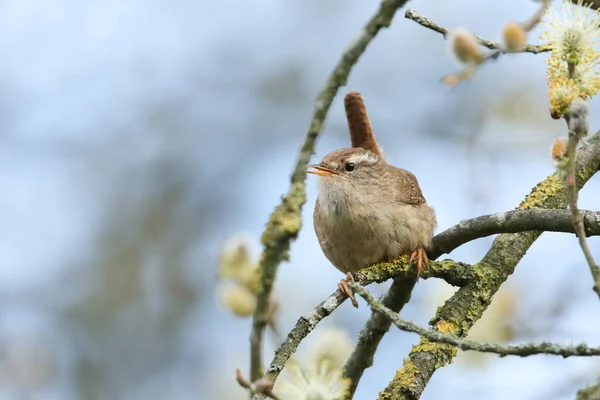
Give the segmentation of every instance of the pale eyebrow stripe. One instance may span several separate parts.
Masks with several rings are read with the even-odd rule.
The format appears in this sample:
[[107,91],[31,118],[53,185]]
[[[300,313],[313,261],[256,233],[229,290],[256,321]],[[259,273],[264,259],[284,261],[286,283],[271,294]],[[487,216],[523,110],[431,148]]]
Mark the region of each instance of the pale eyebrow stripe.
[[374,155],[368,153],[365,153],[361,154],[357,154],[353,155],[348,158],[348,161],[359,163],[364,161],[372,163],[376,162],[376,159]]

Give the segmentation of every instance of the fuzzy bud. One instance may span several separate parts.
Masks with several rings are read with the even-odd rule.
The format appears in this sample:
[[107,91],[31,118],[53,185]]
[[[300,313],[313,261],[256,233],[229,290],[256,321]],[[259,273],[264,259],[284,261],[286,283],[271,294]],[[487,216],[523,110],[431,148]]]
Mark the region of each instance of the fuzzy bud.
[[484,53],[476,38],[472,33],[465,29],[458,28],[448,32],[448,40],[451,46],[451,51],[457,58],[461,62],[465,64],[480,64],[485,58]]
[[550,82],[549,100],[550,102],[551,115],[568,115],[572,103],[578,99],[580,93],[579,90],[574,83],[572,79],[558,79],[555,81]]
[[559,6],[551,5],[546,11],[542,23],[544,29],[540,38],[545,40],[554,55],[569,64],[576,66],[582,63],[588,63],[598,58],[598,54],[595,48],[600,32],[600,13],[587,7],[588,0],[567,1],[563,0]]
[[458,74],[455,73],[444,76],[441,80],[444,84],[450,87],[456,86],[460,81],[460,78]]
[[271,393],[272,391],[273,385],[274,385],[271,379],[265,376],[256,381],[252,384],[253,388],[252,388],[255,393],[267,394],[267,395]]
[[230,277],[230,275],[235,275],[237,271],[252,267],[256,264],[252,256],[252,244],[250,238],[244,235],[234,235],[227,239],[224,243],[221,250],[219,262],[221,275],[226,278]]
[[527,34],[522,25],[516,22],[512,21],[506,24],[503,31],[503,38],[502,42],[503,46],[503,50],[506,52],[518,52],[522,50],[526,42]]
[[551,156],[554,161],[559,161],[566,157],[567,153],[567,138],[561,137],[562,138],[557,138],[554,142],[552,146],[551,152]]
[[345,330],[337,328],[331,328],[321,332],[318,337],[318,342],[311,350],[311,359],[318,364],[325,362],[331,367],[341,369],[344,365],[345,362],[352,352],[354,346],[351,339]]
[[241,284],[253,292],[257,293],[260,288],[260,271],[257,260],[252,256],[252,243],[250,238],[243,235],[235,235],[225,241],[222,248],[219,260],[219,274],[220,278],[234,281]]
[[297,364],[287,365],[286,370],[290,376],[290,380],[283,380],[278,386],[279,390],[278,397],[283,399],[308,400],[328,400],[344,398],[348,398],[350,394],[348,389],[352,381],[348,378],[342,378],[342,369],[333,369],[324,362],[316,366],[311,366],[304,368]]
[[555,167],[559,176],[563,178],[566,176],[566,167],[568,166],[569,160],[567,157],[568,138],[564,137],[556,139],[552,145],[551,154],[552,160]]
[[256,307],[257,299],[254,293],[242,286],[235,284],[226,284],[221,286],[219,295],[221,303],[235,315],[241,318],[244,318],[252,315]]
[[589,129],[588,115],[589,117],[589,107],[586,101],[580,98],[577,98],[571,102],[568,115],[566,119],[567,121],[569,131],[574,134],[578,136],[587,136]]

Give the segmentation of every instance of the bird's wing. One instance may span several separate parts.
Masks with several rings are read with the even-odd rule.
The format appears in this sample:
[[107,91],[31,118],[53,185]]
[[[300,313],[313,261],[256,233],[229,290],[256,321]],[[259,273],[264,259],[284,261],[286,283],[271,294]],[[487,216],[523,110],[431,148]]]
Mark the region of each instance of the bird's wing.
[[406,170],[394,167],[395,171],[394,175],[396,178],[396,189],[398,190],[396,194],[396,200],[403,203],[414,205],[422,204],[426,202],[419,185],[417,179],[414,174]]

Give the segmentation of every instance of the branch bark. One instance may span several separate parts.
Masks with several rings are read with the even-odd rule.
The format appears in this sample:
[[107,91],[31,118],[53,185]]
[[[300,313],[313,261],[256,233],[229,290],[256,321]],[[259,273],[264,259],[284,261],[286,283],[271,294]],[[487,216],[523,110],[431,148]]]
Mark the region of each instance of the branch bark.
[[262,364],[262,340],[269,317],[269,301],[279,264],[288,259],[290,243],[296,238],[301,228],[301,210],[306,201],[306,191],[305,184],[306,174],[305,167],[314,153],[316,140],[321,130],[330,107],[340,87],[345,85],[351,70],[370,43],[381,29],[390,25],[397,10],[409,0],[383,0],[378,10],[365,26],[361,34],[342,55],[340,60],[326,81],[315,102],[315,109],[311,123],[291,178],[291,185],[287,194],[271,215],[261,239],[264,249],[261,256],[260,266],[262,275],[261,280],[261,289],[258,295],[250,339],[250,380],[255,381],[263,375]]
[[[499,235],[486,255],[479,263],[473,266],[473,272],[477,275],[477,279],[460,289],[440,308],[430,323],[435,330],[461,337],[466,336],[469,330],[487,308],[493,296],[510,275],[527,250],[542,233],[538,231]],[[455,355],[454,348],[446,344],[432,343],[422,340],[420,344],[414,346],[410,354],[386,389],[380,393],[379,400],[401,399],[418,399],[435,371],[449,363]],[[554,174],[536,186],[518,208],[522,209],[539,208],[565,208],[568,201],[567,191],[557,174]],[[590,140],[588,146],[581,150],[577,164],[577,184],[580,189],[600,168],[600,134],[596,133]]]

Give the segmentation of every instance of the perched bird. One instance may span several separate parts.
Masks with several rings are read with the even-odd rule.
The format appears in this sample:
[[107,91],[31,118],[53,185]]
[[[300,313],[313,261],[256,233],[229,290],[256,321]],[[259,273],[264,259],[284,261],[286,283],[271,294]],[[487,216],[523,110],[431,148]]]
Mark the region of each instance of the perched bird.
[[[368,122],[352,134],[355,127],[349,112],[348,116],[353,144],[359,144],[369,148],[358,147],[338,149],[328,154],[317,164],[309,164],[307,172],[319,176],[318,187],[319,191],[314,211],[314,228],[321,247],[325,255],[336,268],[347,274],[347,278],[337,286],[352,299],[354,306],[358,306],[356,300],[347,285],[357,271],[371,264],[396,257],[411,252],[411,260],[416,260],[418,274],[428,260],[424,250],[430,246],[436,223],[435,210],[427,204],[415,176],[409,171],[392,166],[384,160],[375,141]],[[347,112],[352,109],[348,103],[357,101],[357,94],[363,109],[362,122],[366,117],[366,110],[358,92],[353,92],[346,97]],[[362,139],[358,138],[358,132],[362,132]],[[365,140],[365,131],[370,138]]]

